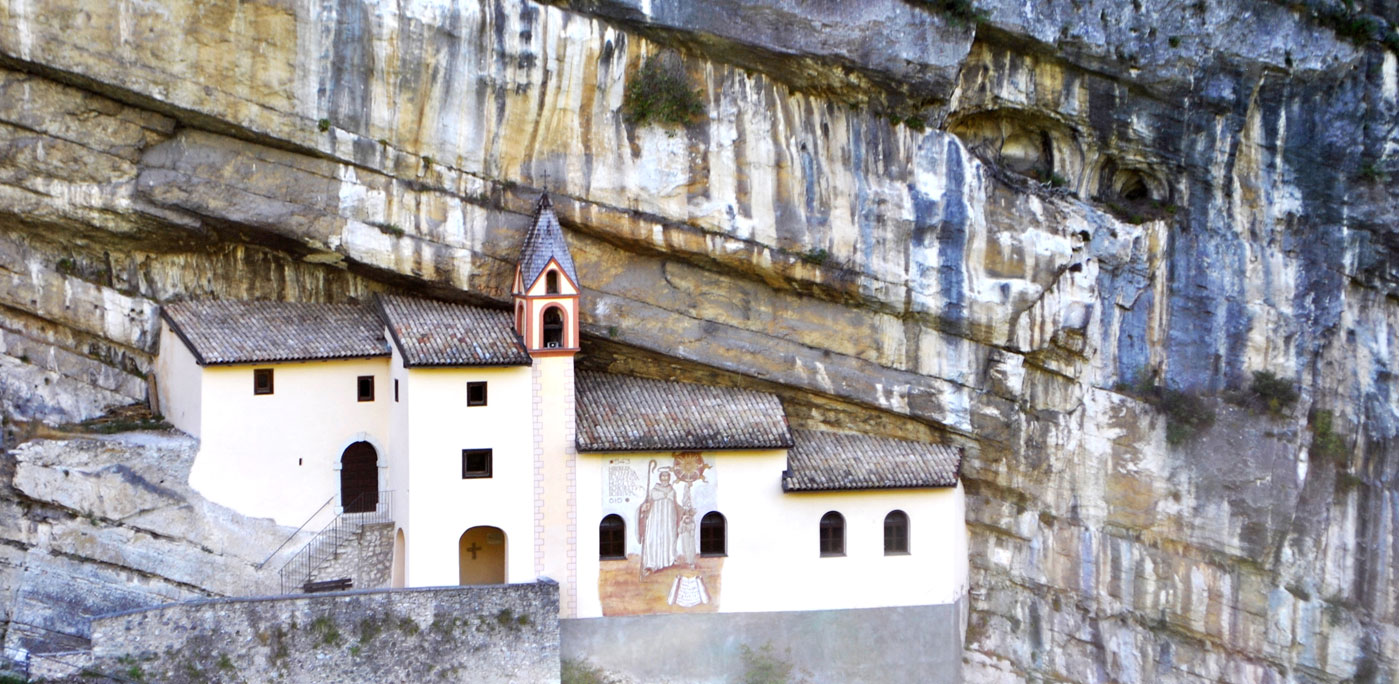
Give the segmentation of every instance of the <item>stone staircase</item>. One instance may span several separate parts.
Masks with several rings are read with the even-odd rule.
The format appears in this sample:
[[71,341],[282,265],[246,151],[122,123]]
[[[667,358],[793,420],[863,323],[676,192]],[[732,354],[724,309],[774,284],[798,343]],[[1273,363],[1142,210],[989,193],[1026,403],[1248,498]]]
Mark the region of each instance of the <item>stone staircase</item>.
[[[281,568],[279,573],[280,593],[285,594],[321,590],[351,588],[374,588],[388,586],[390,579],[394,525],[392,518],[392,491],[379,492],[371,511],[339,513]],[[367,507],[358,505],[367,502],[357,501],[346,507],[352,510]],[[350,579],[348,588],[342,583],[331,585],[328,581]]]

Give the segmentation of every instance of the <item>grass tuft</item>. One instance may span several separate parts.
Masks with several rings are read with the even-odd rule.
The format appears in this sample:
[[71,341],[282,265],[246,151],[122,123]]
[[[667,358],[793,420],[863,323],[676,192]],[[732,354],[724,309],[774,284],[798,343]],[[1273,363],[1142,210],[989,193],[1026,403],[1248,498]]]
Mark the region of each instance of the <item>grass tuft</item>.
[[627,85],[622,108],[625,120],[638,126],[642,126],[653,123],[664,126],[683,126],[693,121],[703,114],[704,108],[699,91],[691,88],[688,79],[682,71],[665,67],[659,59],[653,58],[645,62]]

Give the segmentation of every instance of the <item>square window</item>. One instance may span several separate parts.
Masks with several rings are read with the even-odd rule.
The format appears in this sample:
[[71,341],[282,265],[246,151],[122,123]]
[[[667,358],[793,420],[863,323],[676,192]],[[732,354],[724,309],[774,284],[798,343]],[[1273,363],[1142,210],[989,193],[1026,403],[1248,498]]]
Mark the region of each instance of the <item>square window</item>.
[[492,449],[463,449],[462,454],[462,479],[479,478],[492,478]]
[[269,395],[273,394],[273,369],[254,369],[254,395]]
[[487,384],[484,380],[477,382],[467,382],[467,406],[483,406],[487,405]]
[[358,401],[363,402],[372,402],[374,399],[374,376],[359,376],[357,382],[357,391]]

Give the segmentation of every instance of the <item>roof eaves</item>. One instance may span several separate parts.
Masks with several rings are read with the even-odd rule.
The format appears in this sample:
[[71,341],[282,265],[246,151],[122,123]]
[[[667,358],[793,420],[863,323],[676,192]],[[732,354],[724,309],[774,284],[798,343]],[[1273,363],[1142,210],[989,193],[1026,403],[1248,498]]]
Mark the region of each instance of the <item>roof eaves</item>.
[[380,353],[368,354],[345,354],[308,356],[302,355],[278,357],[254,357],[245,359],[227,360],[214,360],[200,364],[207,366],[220,366],[295,362],[348,360],[378,358],[392,355],[388,350]]
[[893,490],[922,489],[942,489],[955,488],[959,482],[954,482],[950,484],[919,484],[885,485],[870,484],[854,485],[809,485],[793,486],[788,482],[787,471],[784,471],[782,484],[784,493],[844,491]]
[[660,451],[730,451],[753,450],[774,450],[791,448],[791,444],[745,443],[725,445],[665,444],[637,446],[632,445],[620,446],[593,443],[587,444],[575,440],[575,446],[579,452],[637,452]]
[[167,322],[170,328],[194,356],[198,365],[203,366],[211,365],[205,359],[203,355],[187,336],[173,316],[170,315],[166,307],[162,305],[161,310],[161,318]]
[[474,363],[454,361],[448,362],[410,362],[405,354],[404,363],[404,368],[444,368],[467,367],[527,367],[532,365],[532,358],[527,358],[523,361],[481,362]]

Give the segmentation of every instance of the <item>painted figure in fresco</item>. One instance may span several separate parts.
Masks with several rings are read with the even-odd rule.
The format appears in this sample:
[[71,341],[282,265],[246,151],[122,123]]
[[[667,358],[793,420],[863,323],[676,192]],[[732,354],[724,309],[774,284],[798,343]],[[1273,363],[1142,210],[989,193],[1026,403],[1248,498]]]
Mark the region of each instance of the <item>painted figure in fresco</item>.
[[[671,468],[663,467],[659,472],[657,484],[650,488],[638,511],[638,532],[641,545],[641,576],[672,566],[676,559],[676,542],[680,512],[671,481]],[[648,484],[650,481],[650,471],[655,469],[656,462],[652,459],[648,473]]]
[[712,466],[704,462],[700,452],[678,452],[673,455],[672,469],[677,480],[685,485],[683,499],[679,509],[680,517],[678,540],[680,560],[691,568],[695,567],[697,539],[695,531],[695,519],[696,513],[692,497],[692,489],[697,482],[708,482],[704,472]]
[[678,540],[680,561],[692,568],[695,566],[697,537],[695,531],[695,511],[688,501],[689,496],[687,490],[686,497],[686,505],[681,507]]

